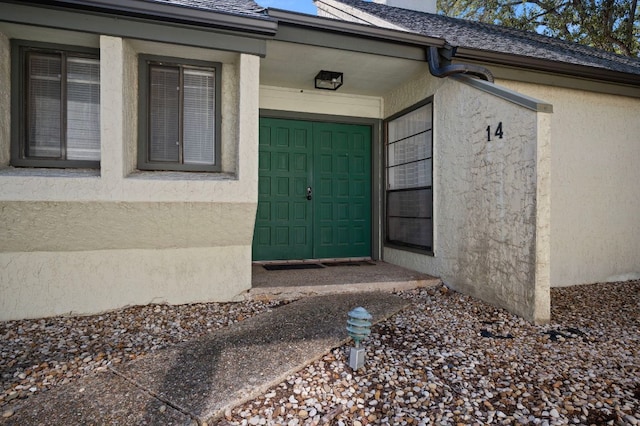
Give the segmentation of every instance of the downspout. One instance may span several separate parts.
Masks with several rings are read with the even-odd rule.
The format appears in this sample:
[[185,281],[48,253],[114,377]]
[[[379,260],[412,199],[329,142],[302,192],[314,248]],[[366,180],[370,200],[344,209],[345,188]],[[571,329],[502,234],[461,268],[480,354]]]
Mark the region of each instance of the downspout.
[[427,53],[429,68],[431,74],[436,77],[442,78],[457,74],[467,74],[475,76],[483,80],[493,83],[494,79],[493,75],[487,68],[477,65],[462,63],[464,64],[453,64],[441,65],[440,60],[440,50],[436,47],[430,46]]

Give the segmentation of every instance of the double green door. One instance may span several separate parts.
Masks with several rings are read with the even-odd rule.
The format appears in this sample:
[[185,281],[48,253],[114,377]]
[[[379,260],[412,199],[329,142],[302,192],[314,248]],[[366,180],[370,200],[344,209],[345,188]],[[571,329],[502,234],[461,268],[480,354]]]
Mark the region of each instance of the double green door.
[[364,257],[371,255],[371,130],[368,126],[345,124],[334,124],[281,119],[261,118],[260,125],[258,205],[253,244],[253,260],[279,260]]

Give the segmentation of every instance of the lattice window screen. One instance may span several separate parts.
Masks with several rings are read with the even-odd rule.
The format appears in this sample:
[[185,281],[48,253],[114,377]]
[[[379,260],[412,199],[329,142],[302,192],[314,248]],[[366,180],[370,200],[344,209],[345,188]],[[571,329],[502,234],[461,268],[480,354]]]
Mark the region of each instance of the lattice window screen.
[[429,103],[387,122],[387,211],[387,241],[393,243],[427,250],[431,250],[433,238],[432,225],[432,105]]

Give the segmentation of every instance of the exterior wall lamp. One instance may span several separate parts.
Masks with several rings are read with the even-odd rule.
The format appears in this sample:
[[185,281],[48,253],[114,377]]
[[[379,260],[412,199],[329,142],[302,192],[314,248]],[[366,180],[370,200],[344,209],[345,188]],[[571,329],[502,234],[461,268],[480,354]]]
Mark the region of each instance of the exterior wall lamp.
[[343,73],[339,72],[322,70],[315,76],[315,88],[318,89],[331,90],[335,91],[341,86],[343,85]]

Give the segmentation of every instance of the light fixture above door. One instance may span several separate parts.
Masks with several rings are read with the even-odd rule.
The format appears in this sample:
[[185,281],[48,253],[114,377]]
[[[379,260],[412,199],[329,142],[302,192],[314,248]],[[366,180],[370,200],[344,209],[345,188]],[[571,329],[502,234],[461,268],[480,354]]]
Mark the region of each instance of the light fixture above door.
[[322,70],[315,77],[315,89],[336,90],[343,85],[343,73],[339,72]]

